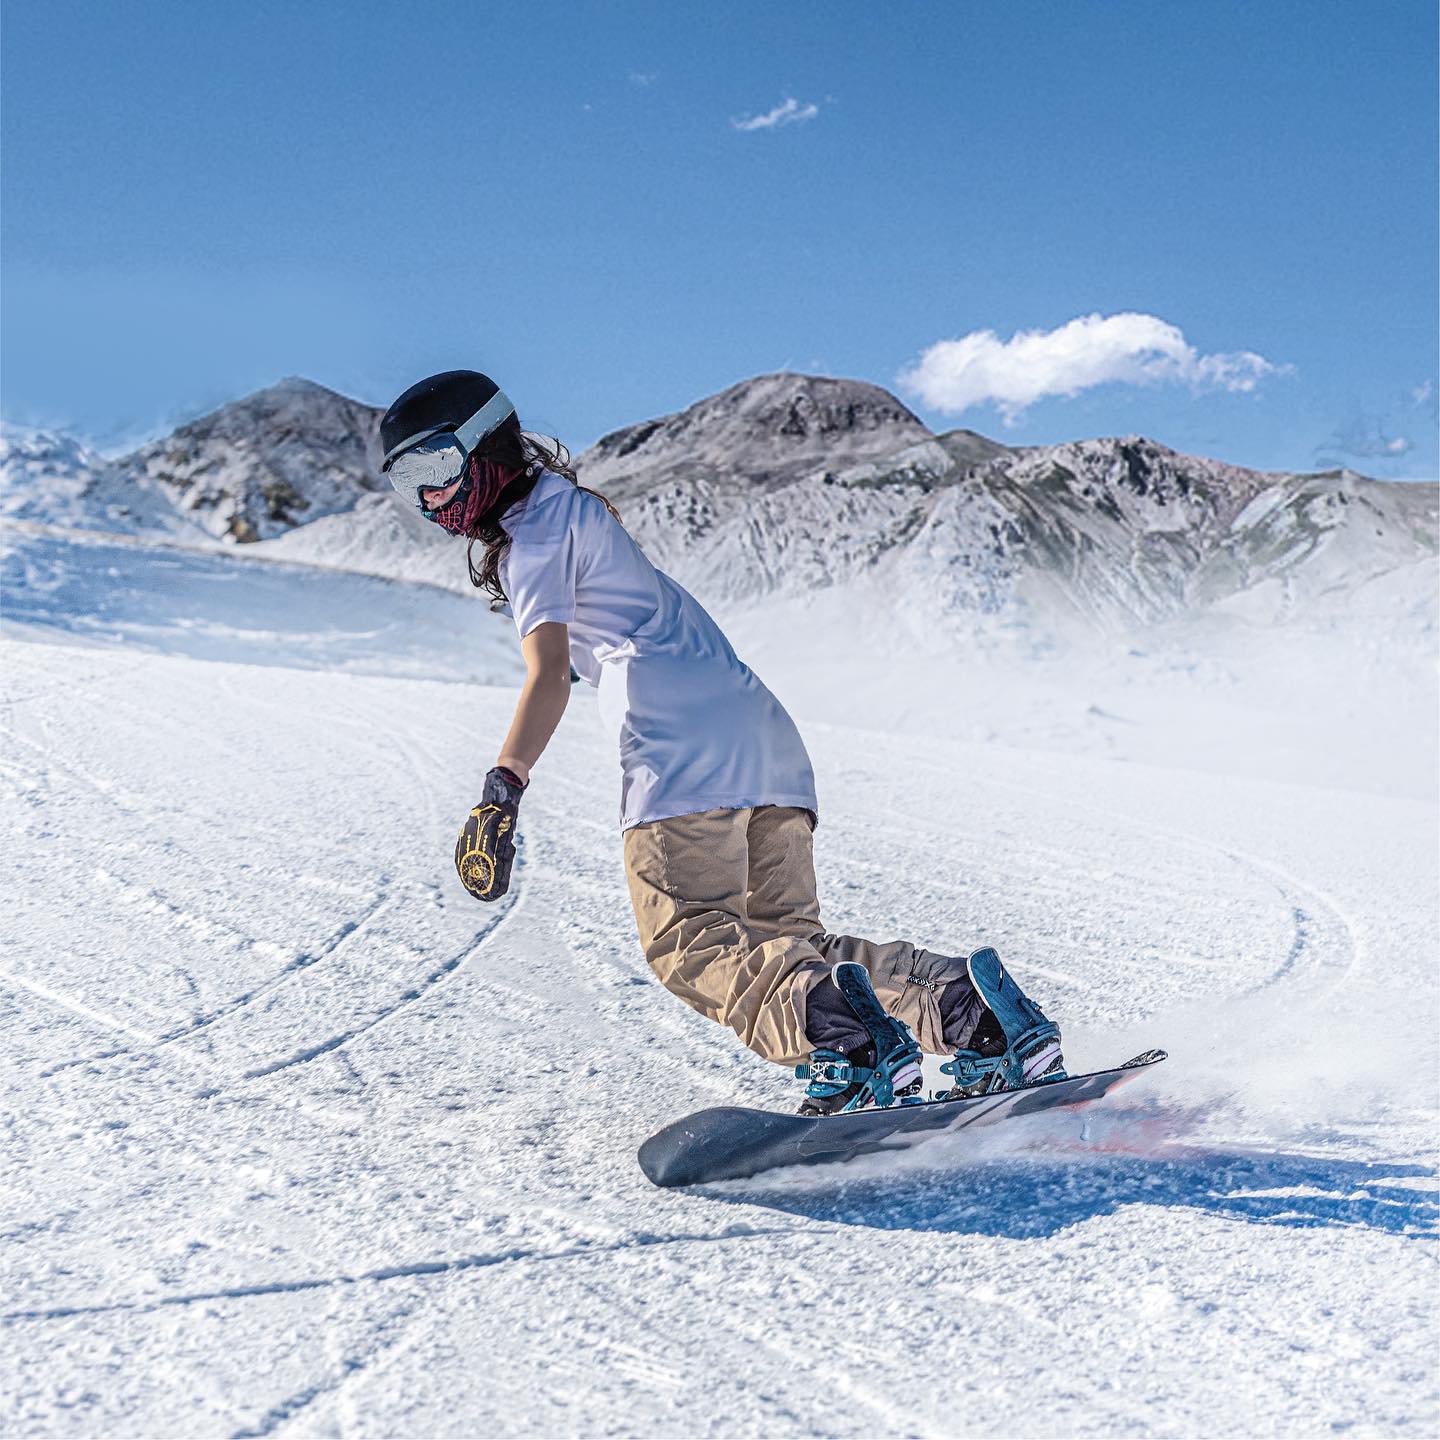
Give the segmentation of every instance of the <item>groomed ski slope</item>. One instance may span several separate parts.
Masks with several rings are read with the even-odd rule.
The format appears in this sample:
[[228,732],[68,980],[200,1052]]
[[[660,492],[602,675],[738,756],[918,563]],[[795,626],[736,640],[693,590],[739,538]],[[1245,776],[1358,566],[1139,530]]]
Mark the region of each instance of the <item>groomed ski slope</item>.
[[[889,1159],[677,1193],[652,1189],[634,1163],[638,1142],[682,1111],[720,1103],[789,1107],[795,1087],[651,981],[633,936],[615,826],[616,764],[580,689],[521,809],[522,847],[511,897],[486,909],[458,888],[450,849],[514,703],[509,628],[470,601],[357,577],[28,536],[11,544],[4,645],[5,953],[0,969],[6,1095],[0,1432],[15,1436],[190,1436],[1431,1435],[1437,1430],[1435,815],[1429,783],[1340,786],[1227,773],[1215,746],[1202,769],[1031,745],[1033,727],[980,739],[882,729],[813,689],[791,694],[772,654],[761,672],[804,717],[825,813],[816,841],[822,901],[830,927],[960,949],[993,942],[1063,1025],[1072,1069],[1094,1069],[1159,1043],[1172,1059],[1099,1110]],[[378,623],[392,613],[446,615],[438,650],[415,626]],[[154,595],[184,583],[192,604],[166,612]]]

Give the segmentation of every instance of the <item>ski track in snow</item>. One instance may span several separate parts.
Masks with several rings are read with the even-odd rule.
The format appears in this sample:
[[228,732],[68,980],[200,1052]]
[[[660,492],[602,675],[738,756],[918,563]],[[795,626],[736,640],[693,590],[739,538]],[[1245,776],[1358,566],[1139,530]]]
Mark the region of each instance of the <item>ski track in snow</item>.
[[[143,635],[109,602],[118,644],[31,601],[5,642],[0,782],[13,839],[0,1000],[7,1038],[0,1430],[33,1435],[946,1435],[977,1428],[1041,1435],[1433,1434],[1437,1424],[1433,807],[1429,799],[1343,791],[914,734],[805,722],[822,789],[817,861],[827,925],[957,953],[989,939],[1064,1023],[1072,1068],[1092,1068],[1160,1043],[1173,1058],[1106,1106],[965,1142],[677,1194],[648,1187],[633,1160],[640,1139],[683,1111],[717,1103],[790,1106],[796,1086],[656,986],[635,941],[615,828],[616,775],[589,696],[580,691],[525,801],[512,896],[478,907],[454,880],[450,850],[514,693],[454,679],[498,663],[492,631],[430,679],[398,632],[366,631],[364,671],[322,668],[329,619],[299,579],[290,614],[308,669],[219,659],[216,636],[233,628],[242,661],[262,653],[244,632],[243,583],[220,587],[236,612],[202,617],[206,649],[144,616]],[[67,594],[65,546],[47,538],[45,570]]]
[[[1232,847],[1212,844],[1207,849],[1268,879],[1290,911],[1295,939],[1274,973],[1255,984],[1253,993],[1276,985],[1300,967],[1308,969],[1307,986],[1315,999],[1315,983],[1325,971],[1331,972],[1330,987],[1340,983],[1358,961],[1358,942],[1349,921],[1334,898],[1273,862]],[[1197,842],[1172,829],[1138,822],[1108,810],[1107,818],[1114,825],[1147,832],[1165,844],[1170,853],[1183,853]],[[1013,785],[1003,787],[1039,799],[1046,798]],[[1307,897],[1312,911],[1307,911],[1300,902]],[[1329,931],[1319,937],[1311,931]],[[1181,957],[1169,955],[1172,963]]]
[[303,1278],[189,1294],[168,1295],[151,1302],[126,1302],[0,1313],[0,1320],[11,1322],[62,1319],[74,1316],[122,1311],[142,1312],[214,1301],[292,1293],[331,1287],[454,1274],[470,1270],[520,1261],[533,1262],[586,1258],[608,1252],[651,1246],[715,1242],[751,1236],[791,1233],[802,1227],[772,1227],[761,1231],[740,1227],[721,1234],[644,1235],[610,1245],[549,1252],[518,1250],[500,1254],[463,1256],[410,1262],[350,1275]]

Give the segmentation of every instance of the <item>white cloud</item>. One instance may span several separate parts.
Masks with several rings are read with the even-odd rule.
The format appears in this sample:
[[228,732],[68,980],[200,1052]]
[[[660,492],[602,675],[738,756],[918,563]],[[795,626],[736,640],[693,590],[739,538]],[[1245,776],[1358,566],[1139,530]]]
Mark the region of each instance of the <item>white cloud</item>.
[[1431,398],[1434,392],[1433,380],[1427,379],[1420,385],[1414,388],[1410,393],[1411,400],[1417,406],[1424,406]]
[[780,104],[765,114],[731,120],[732,127],[743,132],[751,132],[814,119],[819,114],[819,107],[812,103],[801,105],[794,97],[788,97]]
[[1052,330],[1022,331],[1003,341],[990,329],[933,344],[898,379],[898,383],[932,408],[951,415],[988,402],[997,406],[1007,426],[1016,424],[1029,406],[1048,396],[1072,396],[1103,383],[1154,384],[1187,384],[1195,390],[1252,391],[1263,376],[1290,371],[1248,351],[1201,355],[1177,327],[1151,315],[1127,312],[1108,316],[1084,315]]
[[642,88],[651,86],[658,78],[658,72],[645,72],[631,71],[628,76],[629,83]]
[[1325,444],[1318,448],[1315,454],[1318,462],[1330,466],[1344,463],[1345,458],[1378,459],[1392,459],[1408,454],[1414,447],[1414,442],[1406,437],[1387,433],[1387,428],[1381,418],[1373,415],[1361,414],[1346,425],[1337,429]]

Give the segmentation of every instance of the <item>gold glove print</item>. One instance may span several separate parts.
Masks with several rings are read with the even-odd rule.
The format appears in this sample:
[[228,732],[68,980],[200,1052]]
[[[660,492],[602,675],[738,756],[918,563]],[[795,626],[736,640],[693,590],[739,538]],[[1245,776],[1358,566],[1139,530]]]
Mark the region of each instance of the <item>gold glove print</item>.
[[515,850],[514,840],[519,801],[525,786],[510,770],[498,766],[487,774],[481,800],[470,812],[456,845],[455,863],[461,882],[470,894],[483,901],[496,901],[508,891]]

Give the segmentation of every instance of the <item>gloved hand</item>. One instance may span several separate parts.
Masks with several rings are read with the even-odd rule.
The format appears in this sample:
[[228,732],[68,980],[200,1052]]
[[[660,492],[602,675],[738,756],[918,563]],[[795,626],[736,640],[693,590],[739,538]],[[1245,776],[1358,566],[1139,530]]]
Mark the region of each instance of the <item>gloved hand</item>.
[[470,894],[482,901],[495,901],[507,892],[515,853],[514,838],[519,801],[526,786],[511,770],[495,766],[486,775],[481,800],[467,818],[456,846],[455,861],[461,882]]

